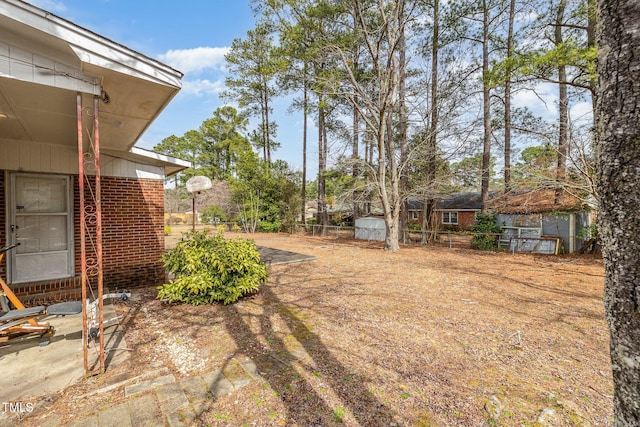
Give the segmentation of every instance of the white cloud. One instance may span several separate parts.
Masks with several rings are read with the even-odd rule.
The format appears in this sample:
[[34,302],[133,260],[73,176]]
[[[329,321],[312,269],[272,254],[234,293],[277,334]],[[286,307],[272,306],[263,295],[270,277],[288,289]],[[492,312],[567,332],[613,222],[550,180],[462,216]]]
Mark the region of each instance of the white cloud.
[[186,74],[193,73],[198,73],[208,69],[221,70],[225,63],[224,55],[229,51],[230,47],[198,47],[198,48],[175,50],[170,50],[163,54],[159,55],[159,59],[176,69]]
[[557,85],[549,83],[540,83],[536,85],[534,90],[520,90],[515,93],[513,100],[513,105],[517,107],[527,107],[536,115],[542,116],[545,119],[550,119],[555,117],[558,113],[557,104],[558,100]]
[[588,126],[588,127],[593,125],[593,115],[592,106],[591,102],[584,101],[573,105],[570,109],[570,117],[572,122],[579,126]]
[[183,86],[181,92],[189,94],[198,96],[207,94],[210,95],[216,95],[220,93],[224,88],[224,81],[222,80],[212,81],[205,79],[203,80],[189,80],[183,81]]

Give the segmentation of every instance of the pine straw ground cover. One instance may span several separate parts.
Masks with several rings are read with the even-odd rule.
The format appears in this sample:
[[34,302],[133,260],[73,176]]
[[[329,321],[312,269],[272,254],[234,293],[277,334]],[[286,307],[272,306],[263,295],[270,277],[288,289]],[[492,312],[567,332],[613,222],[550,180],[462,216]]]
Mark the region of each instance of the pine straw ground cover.
[[77,397],[88,390],[154,369],[172,373],[179,379],[228,366],[234,360],[251,359],[257,363],[263,378],[213,402],[197,420],[196,425],[379,426],[603,426],[612,423],[612,384],[608,353],[608,335],[602,308],[603,262],[594,258],[516,255],[437,247],[407,246],[397,253],[384,253],[380,244],[313,237],[256,234],[256,244],[318,256],[317,263],[271,266],[268,283],[255,295],[229,306],[218,305],[191,307],[164,304],[155,299],[155,288],[136,291],[143,299],[120,306],[128,346],[133,349],[128,361],[97,379],[89,379],[69,388],[50,403],[49,414],[71,422],[80,414],[123,400],[121,388],[87,398]]

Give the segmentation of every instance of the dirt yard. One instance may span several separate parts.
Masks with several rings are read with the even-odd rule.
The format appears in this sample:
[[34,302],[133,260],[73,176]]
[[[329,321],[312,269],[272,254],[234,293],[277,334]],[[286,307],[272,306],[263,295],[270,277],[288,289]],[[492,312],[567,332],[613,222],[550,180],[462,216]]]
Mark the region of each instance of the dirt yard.
[[85,413],[123,399],[120,389],[82,398],[83,393],[153,369],[167,369],[179,378],[222,367],[233,358],[254,360],[264,378],[214,402],[199,418],[196,425],[227,426],[538,426],[610,426],[612,417],[612,383],[608,352],[608,333],[602,310],[603,261],[589,257],[563,257],[489,253],[443,247],[405,246],[399,253],[384,253],[381,244],[314,237],[266,234],[230,236],[252,237],[257,244],[317,256],[314,263],[271,266],[269,280],[257,294],[230,306],[171,307],[155,299],[155,289],[133,290],[143,298],[120,305],[128,346],[133,349],[128,362],[96,378],[87,379],[50,398],[48,414],[70,422]]

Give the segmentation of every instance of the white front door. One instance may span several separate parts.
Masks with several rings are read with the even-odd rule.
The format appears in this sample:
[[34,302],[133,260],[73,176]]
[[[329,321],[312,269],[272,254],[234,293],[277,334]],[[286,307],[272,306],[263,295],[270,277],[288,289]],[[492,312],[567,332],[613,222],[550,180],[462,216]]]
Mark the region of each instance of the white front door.
[[11,242],[21,243],[11,254],[11,269],[10,274],[12,283],[16,283],[68,277],[73,276],[73,219],[69,176],[14,174],[11,176],[10,207],[10,224]]

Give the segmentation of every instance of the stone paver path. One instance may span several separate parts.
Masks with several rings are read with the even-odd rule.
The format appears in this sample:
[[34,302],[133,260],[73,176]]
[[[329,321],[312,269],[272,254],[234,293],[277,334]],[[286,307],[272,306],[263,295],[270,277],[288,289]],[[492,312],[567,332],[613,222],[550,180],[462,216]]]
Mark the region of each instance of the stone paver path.
[[238,361],[234,358],[224,370],[217,370],[177,381],[173,374],[169,374],[124,387],[125,402],[97,410],[93,415],[68,425],[72,427],[111,427],[166,426],[177,427],[190,425],[195,419],[197,415],[203,412],[219,397],[231,393],[260,378],[256,365],[251,361]]

